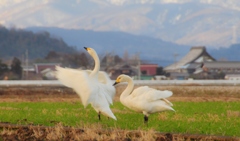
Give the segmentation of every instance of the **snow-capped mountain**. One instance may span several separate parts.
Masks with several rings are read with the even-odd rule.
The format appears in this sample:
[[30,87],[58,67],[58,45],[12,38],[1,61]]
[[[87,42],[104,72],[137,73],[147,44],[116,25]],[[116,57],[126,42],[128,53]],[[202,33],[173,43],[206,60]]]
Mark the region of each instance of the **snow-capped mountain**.
[[188,45],[191,46],[204,45],[208,47],[226,47],[232,44],[240,41],[240,1],[238,0],[66,0],[0,0],[0,24],[10,27],[25,28],[35,26],[55,27],[69,29],[81,29],[99,31],[118,31],[125,32],[137,35],[143,35],[158,38],[180,44]]

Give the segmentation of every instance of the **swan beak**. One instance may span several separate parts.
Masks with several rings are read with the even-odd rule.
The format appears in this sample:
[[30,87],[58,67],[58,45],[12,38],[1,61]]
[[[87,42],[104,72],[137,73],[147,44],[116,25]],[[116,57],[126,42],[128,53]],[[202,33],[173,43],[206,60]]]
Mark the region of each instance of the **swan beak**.
[[118,84],[120,82],[116,82],[112,85],[114,86]]
[[84,47],[84,49],[88,51],[88,47]]

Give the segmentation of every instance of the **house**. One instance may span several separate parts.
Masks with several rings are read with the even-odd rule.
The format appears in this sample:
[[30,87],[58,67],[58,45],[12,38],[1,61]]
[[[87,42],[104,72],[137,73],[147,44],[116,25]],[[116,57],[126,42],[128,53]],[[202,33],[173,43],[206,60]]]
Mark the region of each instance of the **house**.
[[34,63],[35,71],[36,74],[41,76],[43,80],[44,79],[47,80],[52,80],[56,79],[55,76],[55,70],[56,72],[55,66],[60,65],[60,63],[36,63],[35,65]]
[[191,78],[198,79],[224,79],[225,75],[228,75],[228,80],[231,76],[235,76],[240,74],[240,62],[234,61],[217,61],[207,52],[205,47],[192,47],[187,55],[185,56],[179,61],[171,65],[164,68],[164,71],[170,73],[170,78],[173,79],[187,79]]
[[164,68],[164,72],[165,71],[168,73],[170,73],[170,78],[173,79],[188,79],[190,75],[196,73],[195,71],[197,71],[200,69],[202,69],[201,66],[203,63],[208,62],[213,62],[216,60],[206,51],[206,47],[202,46],[198,46],[200,47],[192,47],[186,56],[185,56],[179,61],[175,63]]
[[240,80],[240,74],[227,74],[226,76],[225,74],[225,79],[228,80]]
[[157,64],[142,64],[140,65],[141,75],[144,75],[153,76],[157,74],[157,70],[158,66]]
[[168,72],[185,72],[186,68],[190,66],[189,65],[193,63],[200,64],[204,62],[211,62],[216,60],[212,57],[212,56],[207,53],[209,52],[207,52],[205,47],[201,46],[202,47],[192,47],[187,55],[185,56],[179,61],[171,65],[164,68],[165,71]]
[[204,62],[202,71],[205,73],[205,77],[211,79],[238,79],[238,78],[240,74],[240,62],[238,61],[215,61],[213,62]]
[[54,71],[55,71],[55,66],[60,65],[60,63],[38,63],[34,64],[36,74],[42,73],[40,72],[48,68]]
[[40,75],[36,75],[35,67],[32,65],[22,65],[22,79],[25,80],[37,80],[41,79],[41,76]]
[[25,66],[27,65],[22,65],[23,71],[22,79],[27,80],[40,80],[45,79],[50,80],[55,79],[55,67],[56,65],[60,65],[60,63],[36,63],[31,65]]
[[110,74],[110,78],[112,79],[116,79],[120,74],[125,74],[130,76],[134,76],[138,75],[138,68],[127,64],[117,64],[119,65],[114,65],[116,66],[106,68],[105,71],[109,73]]

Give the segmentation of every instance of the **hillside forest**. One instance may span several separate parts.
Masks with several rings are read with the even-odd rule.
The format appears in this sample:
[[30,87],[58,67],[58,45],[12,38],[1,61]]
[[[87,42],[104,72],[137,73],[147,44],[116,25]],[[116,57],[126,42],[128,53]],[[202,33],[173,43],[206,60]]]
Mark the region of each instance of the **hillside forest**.
[[[56,38],[51,36],[48,32],[36,33],[19,29],[12,28],[8,29],[0,25],[0,49],[2,50],[0,53],[0,79],[2,80],[6,75],[11,77],[7,78],[9,79],[17,80],[22,78],[22,74],[23,66],[26,66],[26,60],[28,60],[29,65],[33,65],[35,63],[59,63],[63,66],[74,68],[88,68],[93,66],[93,59],[84,51],[77,50],[76,47],[69,46],[60,38]],[[105,56],[100,56],[103,64],[107,61],[107,56],[114,58],[112,63],[121,63],[123,60],[117,55],[113,55],[109,54]]]

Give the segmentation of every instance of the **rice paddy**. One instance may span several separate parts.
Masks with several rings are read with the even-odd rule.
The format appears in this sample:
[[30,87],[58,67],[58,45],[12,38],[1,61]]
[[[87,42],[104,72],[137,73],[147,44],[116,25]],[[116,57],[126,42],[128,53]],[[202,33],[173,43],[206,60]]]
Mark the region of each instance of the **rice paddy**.
[[[143,114],[132,111],[122,105],[118,100],[119,94],[117,96],[114,103],[111,108],[118,120],[109,119],[102,115],[101,121],[98,120],[97,114],[90,105],[85,109],[80,102],[79,98],[73,94],[69,94],[69,97],[65,95],[60,95],[59,97],[51,95],[38,95],[36,96],[28,94],[19,96],[20,95],[1,95],[0,106],[0,123],[8,123],[20,125],[42,125],[52,127],[60,124],[65,127],[72,127],[76,128],[109,130],[138,131],[170,133],[193,134],[210,135],[223,136],[240,137],[240,104],[238,87],[200,87],[190,86],[178,87],[167,86],[163,87],[156,87],[159,89],[168,89],[173,91],[174,95],[169,100],[173,103],[173,107],[177,112],[168,111],[150,115],[148,125],[144,124],[143,119]],[[122,87],[117,88],[118,93],[121,93]],[[46,100],[46,97],[50,97],[50,100]],[[3,130],[0,134],[7,132]]]
[[173,102],[176,112],[169,111],[150,115],[148,125],[143,124],[143,114],[134,112],[126,108],[119,102],[115,102],[111,109],[119,120],[115,121],[102,115],[102,120],[98,121],[97,113],[89,105],[85,110],[79,102],[41,102],[23,102],[17,103],[5,102],[0,104],[0,122],[7,122],[15,124],[21,124],[26,125],[30,124],[52,126],[58,123],[60,123],[65,126],[79,127],[96,123],[99,123],[107,129],[115,128],[127,130],[142,130],[153,129],[160,132],[180,133],[199,134],[213,135],[230,136],[240,136],[240,126],[240,110],[239,112],[240,102]]

